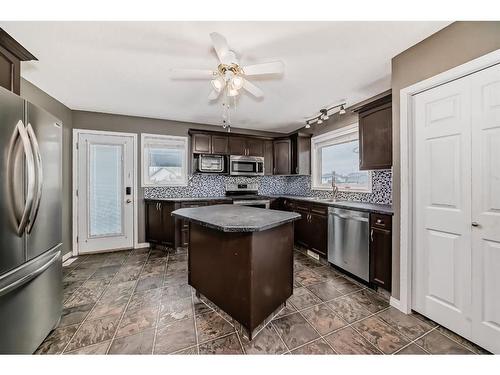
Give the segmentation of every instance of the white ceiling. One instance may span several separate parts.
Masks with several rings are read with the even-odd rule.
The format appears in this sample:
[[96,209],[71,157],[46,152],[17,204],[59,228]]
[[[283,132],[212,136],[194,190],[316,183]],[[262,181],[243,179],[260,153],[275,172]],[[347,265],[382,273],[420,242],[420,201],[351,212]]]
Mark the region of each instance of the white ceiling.
[[390,88],[390,66],[392,57],[446,26],[450,22],[1,22],[1,26],[39,59],[40,61],[23,63],[22,76],[72,109],[131,115],[220,125],[221,111],[220,102],[211,103],[206,99],[209,92],[209,81],[182,81],[169,79],[169,69],[175,67],[215,69],[218,64],[209,36],[209,32],[216,31],[226,36],[230,47],[236,51],[242,65],[278,60],[285,62],[285,74],[280,78],[252,79],[265,92],[264,100],[258,100],[245,93],[239,99],[232,117],[234,127],[239,127],[281,132],[288,132],[303,126],[305,119],[315,114],[322,107],[346,99],[349,106]]

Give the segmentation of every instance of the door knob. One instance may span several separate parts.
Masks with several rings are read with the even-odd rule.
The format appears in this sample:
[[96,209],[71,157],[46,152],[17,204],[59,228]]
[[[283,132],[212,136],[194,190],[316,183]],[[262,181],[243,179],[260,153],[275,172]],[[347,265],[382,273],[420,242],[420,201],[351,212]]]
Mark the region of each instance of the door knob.
[[126,202],[126,203],[130,203],[133,201],[131,199],[127,199]]
[[470,224],[474,227],[479,227],[479,223],[474,221]]

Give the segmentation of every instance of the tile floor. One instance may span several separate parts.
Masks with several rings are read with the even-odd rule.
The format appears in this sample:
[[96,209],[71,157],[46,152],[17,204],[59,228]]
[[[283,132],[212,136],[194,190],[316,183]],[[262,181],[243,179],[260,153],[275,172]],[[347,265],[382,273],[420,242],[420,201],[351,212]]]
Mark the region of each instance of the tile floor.
[[187,282],[187,250],[173,251],[140,249],[80,257],[64,268],[64,310],[60,324],[38,348],[37,353],[46,354],[270,354],[478,354],[487,352],[418,314],[406,315],[389,306],[385,298],[328,266],[311,259],[299,251],[295,251],[295,272],[294,293],[283,310],[250,342],[235,326],[229,317],[204,298],[198,299]]

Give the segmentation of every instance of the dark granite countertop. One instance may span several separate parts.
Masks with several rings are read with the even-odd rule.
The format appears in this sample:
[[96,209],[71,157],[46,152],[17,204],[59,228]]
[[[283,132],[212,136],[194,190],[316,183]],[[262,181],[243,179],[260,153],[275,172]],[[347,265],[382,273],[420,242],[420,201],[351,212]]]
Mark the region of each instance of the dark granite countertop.
[[[307,196],[285,195],[263,195],[258,198],[284,198],[294,200],[304,201],[314,203],[335,207],[382,214],[393,215],[393,209],[391,205],[369,203],[350,201],[337,201],[333,202],[327,199],[323,199],[314,197]],[[221,196],[217,197],[191,197],[169,198],[158,198],[144,199],[146,200],[157,201],[180,202],[210,201],[213,200],[226,200],[231,201],[234,197],[226,196]]]
[[173,216],[179,217],[198,224],[225,232],[254,232],[267,230],[277,226],[297,220],[301,218],[300,214],[290,212],[257,208],[244,206],[222,204],[220,205],[213,205],[208,207],[186,208],[179,209],[172,212]]
[[219,196],[217,197],[185,197],[163,198],[145,198],[146,201],[158,201],[177,202],[183,202],[200,201],[221,200],[232,200],[232,197],[224,196]]
[[268,196],[271,198],[285,198],[287,199],[303,201],[325,205],[332,207],[335,207],[349,209],[360,211],[376,213],[389,215],[393,215],[393,210],[391,205],[369,203],[350,201],[329,201],[331,200],[307,196],[283,195],[278,195],[274,196]]

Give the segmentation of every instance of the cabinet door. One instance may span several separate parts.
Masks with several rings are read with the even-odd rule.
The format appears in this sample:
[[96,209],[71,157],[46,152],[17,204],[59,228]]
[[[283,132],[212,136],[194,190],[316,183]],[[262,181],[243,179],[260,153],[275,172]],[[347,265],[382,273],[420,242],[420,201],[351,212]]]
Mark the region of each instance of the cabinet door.
[[151,242],[160,243],[162,240],[162,218],[160,206],[159,202],[146,202],[146,241]]
[[229,137],[229,153],[232,155],[246,155],[246,139],[242,137]]
[[311,151],[311,137],[307,135],[299,134],[294,134],[290,137],[291,141],[291,173],[301,175],[310,175]]
[[389,291],[391,290],[391,285],[392,251],[392,240],[391,231],[374,227],[372,227],[370,233],[370,281],[375,284]]
[[309,236],[308,232],[309,224],[309,211],[295,210],[295,212],[301,215],[301,219],[295,221],[295,242],[305,247],[309,247]]
[[174,209],[174,204],[169,202],[162,202],[161,205],[162,229],[161,238],[162,236],[162,243],[169,246],[174,246],[175,236],[175,218],[171,214]]
[[247,142],[247,155],[252,156],[260,156],[260,157],[264,156],[264,144],[262,140],[258,139],[248,138],[246,144]]
[[228,138],[229,137],[225,136],[212,135],[211,137],[211,141],[212,151],[211,149],[212,154],[221,154],[223,155],[228,154]]
[[268,140],[270,141],[264,141],[264,169],[265,175],[272,175],[273,173],[274,158],[273,151],[273,141]]
[[192,139],[192,147],[193,153],[195,153],[210,154],[212,150],[211,149],[211,136],[208,134],[193,134]]
[[0,47],[0,86],[19,95],[20,95],[20,61],[18,58],[1,46]]
[[386,169],[390,169],[392,165],[392,106],[390,102],[380,106],[359,114],[359,146],[360,170]]
[[[189,245],[189,221],[181,219],[180,222],[180,226],[181,246],[185,247]],[[190,208],[206,206],[208,205],[208,201],[202,201],[198,202],[185,202],[181,203],[181,208]]]
[[316,252],[325,257],[327,253],[328,229],[328,220],[327,216],[315,213],[311,210],[309,225],[307,233],[308,233],[308,239],[309,247]]
[[274,175],[289,175],[291,172],[291,141],[288,139],[284,139],[282,140],[278,140],[274,141]]

